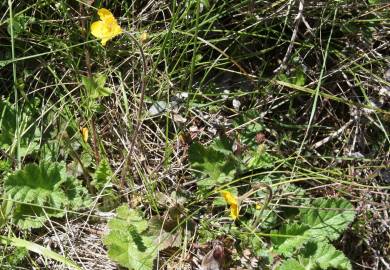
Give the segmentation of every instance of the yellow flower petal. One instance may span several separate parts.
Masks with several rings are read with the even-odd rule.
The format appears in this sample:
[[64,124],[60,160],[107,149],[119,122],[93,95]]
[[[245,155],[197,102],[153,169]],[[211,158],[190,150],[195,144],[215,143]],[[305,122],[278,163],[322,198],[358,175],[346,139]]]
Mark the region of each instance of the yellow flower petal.
[[220,193],[225,200],[230,206],[230,210],[231,210],[230,214],[233,220],[235,220],[238,218],[239,214],[239,210],[238,201],[237,199],[231,192],[227,191],[221,191]]
[[223,196],[225,200],[229,205],[232,204],[238,204],[237,200],[231,192],[227,191],[221,191],[221,195]]
[[87,143],[88,139],[88,128],[85,127],[81,129],[82,137],[84,142]]
[[98,14],[101,20],[105,20],[103,19],[109,17],[114,18],[113,14],[108,10],[108,9],[102,8],[98,10]]
[[98,14],[101,20],[99,21],[93,22],[91,26],[91,34],[97,38],[100,39],[103,46],[107,43],[106,42],[120,34],[124,32],[123,31],[120,27],[115,18],[109,10],[103,8],[98,10]]
[[236,220],[238,218],[239,214],[239,209],[238,205],[234,204],[233,203],[230,207],[231,212],[230,213],[231,218],[234,220]]
[[148,33],[146,31],[144,32],[140,35],[140,39],[141,43],[146,43],[148,41],[149,37]]

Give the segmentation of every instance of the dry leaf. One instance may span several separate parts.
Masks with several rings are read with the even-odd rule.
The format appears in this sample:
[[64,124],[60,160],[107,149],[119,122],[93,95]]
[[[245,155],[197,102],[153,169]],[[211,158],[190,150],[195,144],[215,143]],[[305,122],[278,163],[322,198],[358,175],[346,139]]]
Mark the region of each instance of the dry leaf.
[[225,255],[223,243],[220,241],[216,240],[214,241],[213,242],[213,249],[208,252],[204,257],[201,264],[200,270],[220,270],[224,269],[222,267]]

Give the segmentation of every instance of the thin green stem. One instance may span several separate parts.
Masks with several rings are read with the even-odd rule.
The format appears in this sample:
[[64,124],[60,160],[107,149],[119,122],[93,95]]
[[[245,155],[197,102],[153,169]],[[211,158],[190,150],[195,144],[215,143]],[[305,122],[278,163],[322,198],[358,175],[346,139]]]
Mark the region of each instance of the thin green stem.
[[10,25],[9,30],[10,28],[11,44],[12,65],[13,75],[13,82],[15,109],[15,123],[16,129],[15,129],[16,151],[16,159],[17,163],[16,165],[19,170],[21,167],[20,140],[20,130],[19,123],[20,121],[19,116],[18,95],[18,90],[16,86],[17,83],[16,64],[14,61],[15,57],[15,51],[14,34],[13,27],[14,23],[13,19],[13,15],[12,0],[8,0],[9,12],[10,19],[9,23]]

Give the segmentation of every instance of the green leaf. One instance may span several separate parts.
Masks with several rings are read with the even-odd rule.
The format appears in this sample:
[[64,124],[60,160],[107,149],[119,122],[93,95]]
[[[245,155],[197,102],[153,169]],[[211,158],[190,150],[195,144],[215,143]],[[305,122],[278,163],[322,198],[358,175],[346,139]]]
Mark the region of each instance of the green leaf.
[[307,241],[321,241],[325,243],[337,239],[354,219],[355,213],[352,206],[349,202],[342,198],[338,199],[334,198],[330,199],[320,198],[313,201],[310,209],[300,209],[300,214],[298,215],[299,221],[294,223],[288,223],[284,225],[277,231],[272,232],[276,235],[280,233],[281,237],[270,237],[276,251],[286,256],[291,256],[295,251],[303,246]]
[[[26,106],[19,110],[19,114],[20,150],[20,155],[23,157],[31,153],[39,148],[40,134],[39,127],[34,123],[37,116],[33,107],[35,106],[34,101],[36,100],[32,100],[30,106]],[[0,101],[0,148],[4,149],[11,148],[15,149],[16,135],[17,129],[15,120],[17,113],[14,106],[6,101]]]
[[329,199],[323,198],[317,198],[312,203],[312,209],[300,209],[300,214],[299,216],[301,223],[308,225],[311,228],[305,232],[305,235],[320,240],[326,239],[330,240],[334,240],[338,238],[355,218],[355,212],[353,206],[346,200],[342,198],[333,198]]
[[305,75],[302,69],[298,69],[295,74],[295,77],[293,79],[293,83],[296,85],[300,86],[304,86],[305,84]]
[[[13,34],[14,37],[17,37],[25,31],[30,23],[34,22],[35,18],[24,15],[18,15],[13,18],[13,22],[12,26]],[[8,24],[7,31],[10,36],[11,34],[11,24]]]
[[146,231],[148,227],[148,223],[140,215],[137,211],[130,209],[125,204],[117,209],[117,217],[109,221],[108,226],[110,230],[109,234],[104,237],[103,242],[108,248],[108,254],[110,258],[128,269],[141,270],[149,270],[153,269],[154,260],[156,257],[158,252],[158,248],[154,243],[155,237],[148,235]]
[[223,137],[221,138],[215,139],[210,146],[210,148],[211,148],[226,155],[230,155],[233,153],[232,150],[233,145],[227,138]]
[[98,73],[91,78],[91,77],[87,77],[83,76],[82,79],[82,83],[84,86],[86,90],[87,94],[89,98],[95,99],[111,95],[112,94],[112,90],[108,87],[104,87],[107,78],[104,74]]
[[288,76],[282,73],[278,75],[278,79],[284,82],[291,83],[298,86],[304,86],[305,84],[305,74],[303,70],[304,69],[298,68],[294,70],[293,71],[289,76]]
[[272,243],[277,252],[286,256],[291,256],[295,250],[304,244],[304,243],[310,239],[303,234],[308,230],[309,230],[309,226],[306,225],[293,223],[294,224],[284,224],[279,231],[272,231],[273,236],[271,238]]
[[112,189],[113,185],[112,183],[115,179],[111,168],[109,163],[107,159],[102,159],[99,164],[93,176],[93,179],[91,183],[96,189],[99,195],[100,201],[98,208],[103,211],[109,211],[117,207],[120,203],[120,199],[116,192]]
[[293,259],[289,259],[285,261],[276,269],[281,270],[308,270],[308,269],[301,265],[298,260]]
[[4,197],[2,203],[0,207],[0,228],[4,226],[7,222],[10,217],[11,217],[12,213],[12,209],[13,205],[11,200],[10,200],[9,196],[2,196]]
[[109,163],[107,159],[102,159],[97,167],[94,176],[93,174],[93,179],[91,183],[96,189],[100,191],[107,183],[111,182],[112,177],[113,179],[113,174]]
[[265,151],[265,146],[263,145],[259,145],[255,151],[251,151],[248,155],[250,157],[247,163],[247,168],[250,169],[257,169],[264,168],[262,169],[272,168],[274,165],[275,158]]
[[162,216],[161,217],[155,216],[149,221],[149,229],[156,237],[154,241],[155,245],[158,246],[158,249],[161,250],[174,247],[180,247],[182,244],[182,240],[183,230],[186,229],[184,225],[182,226],[178,226],[178,223],[172,220],[168,220]]
[[4,188],[7,196],[16,203],[13,215],[16,220],[18,225],[23,228],[36,228],[41,227],[48,217],[62,217],[65,213],[65,209],[76,210],[89,205],[90,201],[87,191],[78,180],[73,177],[66,175],[66,168],[64,163],[50,163],[44,162],[39,165],[33,164],[29,164],[22,169],[17,171],[6,178],[4,182]]
[[259,112],[253,109],[246,112],[239,116],[238,116],[236,120],[234,120],[234,126],[235,128],[239,128],[240,139],[241,143],[248,147],[250,149],[255,151],[258,145],[256,141],[256,135],[262,131],[264,130],[264,129],[263,125],[259,122],[258,117],[259,119]]
[[310,242],[305,246],[305,250],[302,251],[301,257],[305,258],[305,260],[299,260],[302,261],[309,261],[313,263],[321,269],[331,269],[348,270],[352,269],[351,263],[347,257],[342,252],[338,250],[332,245],[328,243],[324,242]]
[[3,265],[8,264],[6,268],[7,269],[17,269],[21,266],[26,264],[26,259],[29,254],[29,252],[26,248],[22,247],[17,247],[11,246],[8,244],[6,245],[0,245],[0,251],[2,255],[0,257],[0,265],[5,266]]
[[[228,154],[225,152],[220,150],[224,147],[218,150],[211,147],[205,147],[198,143],[194,143],[190,145],[189,155],[189,159],[191,164],[191,168],[197,171],[203,175],[206,178],[198,182],[198,185],[207,186],[211,188],[218,184],[221,184],[230,180],[234,179],[235,175],[240,169],[241,164],[232,153]],[[218,146],[222,146],[219,143]]]

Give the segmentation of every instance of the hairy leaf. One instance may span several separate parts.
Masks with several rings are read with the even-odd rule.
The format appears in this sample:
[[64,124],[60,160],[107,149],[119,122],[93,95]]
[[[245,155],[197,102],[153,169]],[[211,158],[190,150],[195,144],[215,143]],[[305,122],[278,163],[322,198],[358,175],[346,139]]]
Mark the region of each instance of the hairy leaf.
[[91,203],[86,190],[76,178],[66,175],[66,168],[64,163],[48,163],[44,162],[39,165],[33,164],[26,165],[23,169],[17,171],[6,178],[4,184],[5,191],[11,200],[16,201],[16,206],[14,212],[14,216],[19,226],[23,228],[36,228],[42,226],[48,217],[63,217],[65,209],[76,210]]
[[273,167],[275,158],[265,151],[265,149],[264,145],[259,145],[255,151],[251,151],[248,155],[249,157],[247,164],[247,168],[250,169],[258,169],[263,168],[261,169],[271,168]]
[[112,187],[112,183],[114,179],[115,179],[109,163],[107,159],[102,159],[99,164],[93,176],[93,179],[91,183],[96,189],[98,193],[100,200],[99,209],[103,211],[109,211],[115,208],[120,204],[118,195],[114,191]]
[[293,223],[294,224],[287,224],[283,225],[279,231],[273,231],[271,239],[273,246],[278,252],[278,253],[282,254],[286,256],[291,256],[296,249],[303,245],[308,239],[304,234],[310,228],[306,225]]
[[277,231],[272,231],[275,235],[280,234],[280,237],[275,236],[270,238],[275,248],[280,254],[287,256],[292,256],[292,254],[310,240],[313,241],[319,241],[326,243],[329,241],[337,239],[341,234],[353,220],[355,216],[352,205],[344,199],[325,199],[321,198],[313,201],[310,209],[301,209],[299,215],[298,214],[299,221],[294,223],[288,223],[284,225]]
[[300,264],[300,262],[294,259],[289,259],[285,261],[276,269],[281,270],[308,270],[308,269],[304,267],[304,266]]
[[354,207],[346,200],[342,198],[333,198],[329,199],[323,198],[313,200],[311,209],[301,209],[299,215],[301,223],[310,226],[310,230],[306,231],[304,235],[321,240],[326,239],[333,240],[337,239],[354,219],[355,217]]
[[193,143],[190,148],[189,153],[189,157],[191,164],[192,169],[196,170],[202,174],[206,176],[206,178],[198,182],[199,185],[207,186],[211,188],[216,184],[220,184],[233,179],[240,167],[240,164],[237,160],[232,153],[228,154],[224,153],[223,151],[217,150],[211,147],[205,147],[198,143]]
[[108,226],[110,230],[109,234],[104,237],[103,242],[108,248],[108,254],[110,258],[117,262],[122,266],[129,268],[127,269],[142,270],[148,270],[153,269],[154,260],[157,255],[158,249],[154,243],[154,237],[147,235],[146,231],[148,227],[147,221],[140,216],[137,211],[130,209],[125,205],[117,208],[117,217],[108,222]]
[[[348,270],[352,269],[351,263],[347,257],[342,252],[338,250],[332,245],[328,243],[324,242],[308,242],[300,257],[305,258],[305,260],[300,261],[309,261],[314,263],[317,268],[324,269],[331,269]],[[306,264],[306,269],[308,269],[307,266]]]

